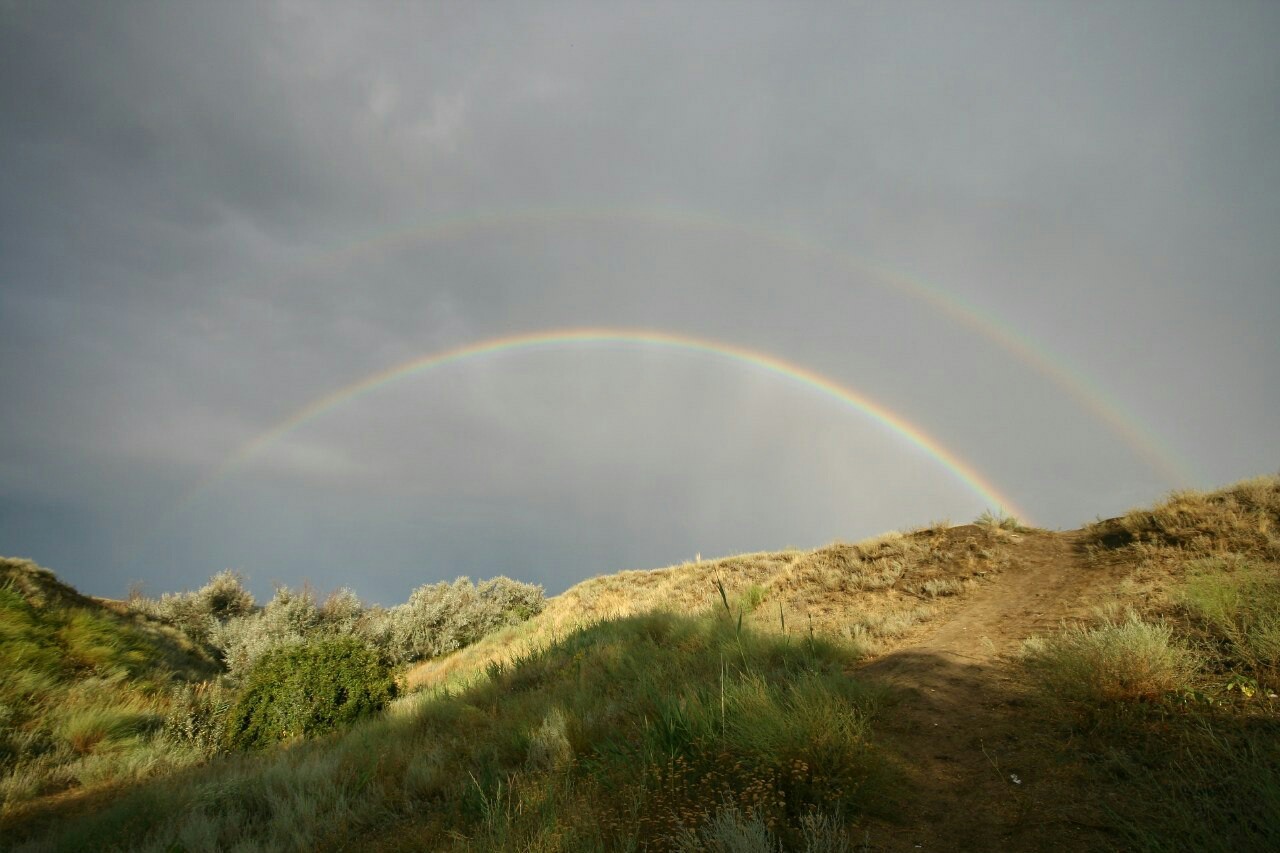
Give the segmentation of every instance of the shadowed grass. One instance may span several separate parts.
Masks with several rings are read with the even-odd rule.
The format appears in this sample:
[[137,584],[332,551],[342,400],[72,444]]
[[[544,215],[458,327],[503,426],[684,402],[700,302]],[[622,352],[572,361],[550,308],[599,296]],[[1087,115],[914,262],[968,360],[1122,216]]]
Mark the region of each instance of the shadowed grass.
[[1056,718],[1058,742],[1070,744],[1069,755],[1086,759],[1088,783],[1081,788],[1094,793],[1125,849],[1160,851],[1280,850],[1280,701],[1275,692],[1280,639],[1280,477],[1262,477],[1210,493],[1180,492],[1150,510],[1140,510],[1089,527],[1095,558],[1131,562],[1133,575],[1119,591],[1145,612],[1091,627],[1076,627],[1028,644],[1024,661]]
[[680,833],[701,827],[721,809],[733,808],[788,844],[800,844],[809,815],[820,811],[853,819],[879,807],[886,779],[870,744],[869,724],[876,699],[843,672],[855,660],[853,651],[818,638],[799,641],[759,635],[725,618],[653,614],[597,624],[491,671],[458,693],[406,696],[384,718],[333,738],[304,742],[254,758],[233,755],[163,785],[145,785],[29,848],[72,850],[90,842],[100,849],[209,850],[245,847],[332,849],[357,836],[363,849],[507,850],[676,849]]
[[1225,559],[1218,558],[1193,562],[1188,567],[1187,579],[1175,598],[1203,627],[1222,670],[1236,673],[1259,683],[1265,689],[1280,690],[1280,571],[1276,565],[1253,562],[1239,558]]

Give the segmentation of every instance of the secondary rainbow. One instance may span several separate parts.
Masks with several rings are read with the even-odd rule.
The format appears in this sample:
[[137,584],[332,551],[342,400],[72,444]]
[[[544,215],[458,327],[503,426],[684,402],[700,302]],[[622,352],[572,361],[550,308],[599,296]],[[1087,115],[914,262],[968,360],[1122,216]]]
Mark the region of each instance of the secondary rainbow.
[[753,367],[800,384],[862,412],[932,456],[991,507],[1002,509],[1026,520],[1027,514],[980,473],[919,427],[858,392],[810,370],[770,354],[719,341],[654,330],[611,328],[575,328],[524,333],[487,339],[421,356],[371,375],[313,400],[235,451],[213,473],[194,488],[174,509],[179,510],[284,436],[333,409],[394,382],[444,366],[487,355],[524,350],[582,345],[637,344],[711,355]]
[[1128,447],[1172,486],[1185,487],[1198,482],[1188,463],[1178,458],[1152,428],[1139,422],[1124,406],[1043,344],[1038,344],[989,311],[983,311],[932,285],[799,234],[779,228],[683,210],[549,207],[524,210],[470,213],[389,232],[381,232],[311,259],[279,277],[282,281],[328,270],[356,260],[424,242],[455,239],[488,230],[613,221],[717,232],[761,241],[798,254],[823,259],[918,300],[1008,352],[1013,358],[1045,377],[1124,440]]

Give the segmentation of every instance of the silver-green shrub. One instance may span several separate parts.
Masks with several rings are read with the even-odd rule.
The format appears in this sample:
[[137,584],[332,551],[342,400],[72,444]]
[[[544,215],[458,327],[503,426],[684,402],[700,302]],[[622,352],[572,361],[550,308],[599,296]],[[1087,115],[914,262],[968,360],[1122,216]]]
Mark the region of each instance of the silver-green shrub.
[[304,642],[308,637],[324,633],[321,612],[309,590],[295,591],[281,585],[276,590],[272,600],[259,611],[216,623],[211,627],[208,637],[210,644],[219,650],[230,675],[235,678],[241,678],[249,671],[256,660],[268,651],[282,646]]
[[325,629],[340,634],[354,634],[365,615],[367,609],[353,590],[343,587],[330,594],[318,607],[319,622]]
[[225,570],[212,576],[207,584],[193,592],[165,593],[158,600],[132,593],[127,604],[133,612],[174,625],[198,642],[209,642],[211,632],[218,623],[252,613],[255,608],[254,596],[244,587],[243,578],[237,571]]
[[450,583],[446,582],[424,585],[414,590],[406,604],[369,613],[362,631],[370,640],[383,647],[392,660],[398,664],[447,654],[470,644],[499,628],[520,623],[541,612],[544,606],[544,591],[539,585],[522,583],[500,576],[474,585],[469,578],[461,577]]
[[239,573],[224,571],[212,577],[207,585],[196,591],[162,595],[159,600],[132,594],[128,604],[133,611],[175,625],[197,641],[217,650],[233,679],[242,678],[262,655],[273,649],[319,637],[354,636],[385,653],[395,663],[400,664],[453,652],[504,626],[518,624],[541,612],[544,606],[543,588],[501,576],[473,584],[469,578],[421,586],[412,593],[407,603],[389,608],[366,608],[351,589],[341,588],[319,603],[308,588],[296,591],[282,585],[264,607],[257,608]]

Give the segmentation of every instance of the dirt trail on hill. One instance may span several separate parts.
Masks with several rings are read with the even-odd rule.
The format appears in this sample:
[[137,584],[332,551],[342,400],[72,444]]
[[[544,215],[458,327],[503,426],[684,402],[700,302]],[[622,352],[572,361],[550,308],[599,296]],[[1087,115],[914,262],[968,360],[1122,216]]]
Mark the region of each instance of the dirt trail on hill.
[[1024,692],[1009,658],[1028,636],[1050,633],[1065,619],[1087,615],[1119,583],[1118,569],[1088,566],[1082,555],[1082,531],[1062,533],[1032,532],[1011,546],[1012,563],[905,645],[859,666],[857,676],[891,686],[897,695],[876,727],[888,753],[900,760],[909,785],[902,802],[893,806],[901,821],[872,823],[869,838],[872,850],[994,851],[1110,849],[1108,842],[1070,803],[1072,786],[1065,783],[1065,768],[1050,766],[1043,747],[1029,742],[1030,720]]

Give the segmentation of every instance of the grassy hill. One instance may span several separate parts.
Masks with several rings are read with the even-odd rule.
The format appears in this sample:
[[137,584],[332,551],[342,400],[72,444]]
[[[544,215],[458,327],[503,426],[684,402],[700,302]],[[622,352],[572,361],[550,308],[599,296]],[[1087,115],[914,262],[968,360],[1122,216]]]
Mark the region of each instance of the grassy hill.
[[0,800],[7,804],[72,787],[92,788],[105,778],[134,779],[190,761],[155,737],[170,707],[170,692],[175,685],[208,677],[218,665],[177,631],[81,595],[29,560],[0,558],[0,770]]
[[[1211,493],[1179,492],[1160,504],[1069,532],[1030,531],[1000,518],[954,528],[943,524],[810,551],[753,554],[591,579],[550,600],[542,613],[450,654],[399,669],[402,694],[384,712],[349,729],[253,752],[233,752],[120,781],[99,795],[43,798],[7,810],[0,828],[17,849],[223,850],[232,849],[512,850],[1184,850],[1280,850],[1280,479],[1266,476]],[[53,660],[69,617],[48,620],[6,580],[3,636],[24,638],[13,670],[54,697],[99,674]],[[103,709],[143,702],[160,676],[198,678],[198,657],[184,676],[176,645],[161,659],[158,644],[144,664],[111,657],[116,686]],[[23,719],[54,733],[64,724],[50,706]],[[152,643],[151,628],[119,616],[119,630]],[[146,725],[132,718],[120,738],[146,738]]]

